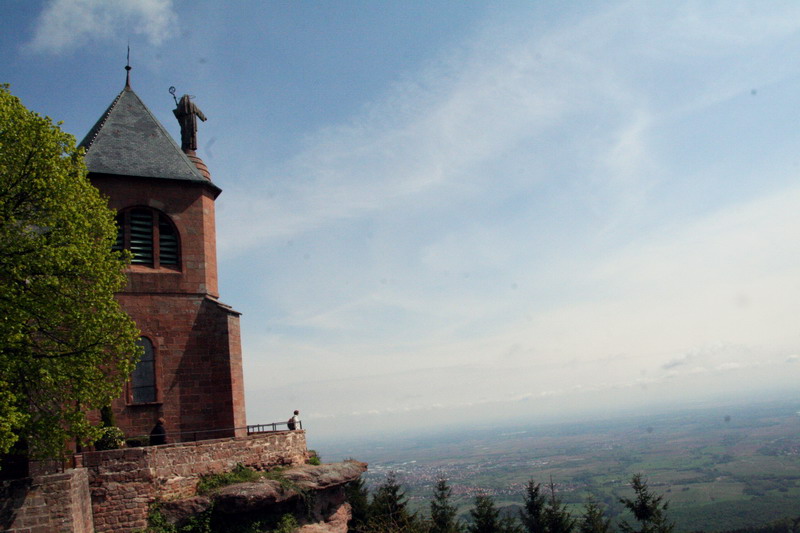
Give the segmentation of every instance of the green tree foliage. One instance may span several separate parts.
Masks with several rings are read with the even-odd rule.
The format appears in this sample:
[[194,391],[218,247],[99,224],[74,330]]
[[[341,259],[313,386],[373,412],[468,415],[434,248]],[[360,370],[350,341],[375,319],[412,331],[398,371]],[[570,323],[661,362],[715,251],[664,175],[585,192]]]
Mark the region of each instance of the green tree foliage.
[[437,482],[432,499],[430,503],[431,533],[457,533],[461,531],[457,518],[457,507],[451,503],[451,488],[449,487],[445,478],[440,477]]
[[670,522],[666,514],[668,507],[668,502],[662,502],[664,496],[657,496],[650,491],[646,482],[639,473],[631,478],[631,485],[634,491],[634,499],[623,498],[619,500],[640,524],[637,528],[626,521],[620,522],[620,528],[623,533],[671,533],[674,528],[674,523]]
[[274,529],[274,533],[291,533],[295,531],[299,526],[297,519],[293,515],[289,514],[284,514],[286,515],[281,516],[276,528]]
[[526,532],[531,533],[545,533],[544,511],[546,502],[545,496],[541,492],[541,485],[530,479],[526,486],[523,498],[523,508],[520,512],[520,519]]
[[122,254],[110,251],[116,236],[114,215],[96,189],[87,181],[85,164],[73,138],[48,119],[30,111],[4,86],[0,86],[0,453],[8,452],[17,442],[24,443],[31,458],[58,457],[71,437],[90,442],[99,435],[86,419],[86,412],[105,406],[121,394],[122,386],[134,367],[137,354],[137,329],[112,296],[125,285]]
[[494,501],[491,496],[484,494],[479,494],[475,499],[474,508],[470,510],[470,515],[472,519],[472,523],[468,526],[467,531],[470,533],[497,533],[500,524],[499,511],[496,507]]
[[501,519],[500,530],[501,533],[523,533],[523,530],[513,518],[506,516]]
[[550,497],[544,510],[543,515],[545,526],[544,532],[548,533],[572,533],[575,527],[575,521],[571,516],[567,508],[556,495],[554,483],[551,478],[549,486],[550,490]]
[[597,503],[593,501],[589,501],[586,506],[586,508],[578,526],[580,533],[611,533],[610,519],[605,517],[605,515],[603,511]]
[[369,506],[369,495],[363,478],[359,478],[349,483],[345,487],[346,500],[351,505],[351,518],[348,524],[349,531],[356,533],[360,533],[364,532],[368,522]]
[[377,487],[369,506],[368,521],[365,531],[372,533],[383,533],[404,532],[411,533],[427,530],[426,526],[416,515],[408,510],[407,498],[394,472],[389,472],[384,483]]
[[377,488],[370,504],[370,513],[376,516],[386,517],[392,521],[396,521],[408,515],[406,495],[398,481],[395,472],[389,472],[384,483]]
[[475,499],[474,508],[469,512],[473,522],[467,526],[467,533],[521,533],[522,530],[518,527],[514,520],[508,517],[500,518],[500,510],[496,508],[493,498],[485,494],[479,494]]

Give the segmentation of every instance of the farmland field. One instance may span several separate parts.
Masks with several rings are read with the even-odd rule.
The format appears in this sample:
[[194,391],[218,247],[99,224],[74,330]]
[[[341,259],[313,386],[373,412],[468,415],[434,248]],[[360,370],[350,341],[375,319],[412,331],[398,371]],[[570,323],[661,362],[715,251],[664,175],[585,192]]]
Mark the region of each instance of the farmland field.
[[631,494],[627,484],[633,474],[643,473],[652,489],[670,502],[670,517],[676,521],[678,531],[713,531],[761,525],[773,519],[800,515],[800,418],[797,404],[786,403],[719,409],[694,410],[665,415],[532,427],[504,428],[502,432],[473,430],[433,436],[348,446],[348,455],[371,463],[367,479],[372,486],[381,482],[388,471],[395,471],[406,488],[413,506],[426,511],[433,485],[440,474],[449,479],[456,502],[465,513],[478,492],[490,493],[501,507],[521,504],[523,488],[530,478],[545,485],[552,479],[559,497],[578,515],[589,497],[605,505],[611,517],[622,512],[618,500]]

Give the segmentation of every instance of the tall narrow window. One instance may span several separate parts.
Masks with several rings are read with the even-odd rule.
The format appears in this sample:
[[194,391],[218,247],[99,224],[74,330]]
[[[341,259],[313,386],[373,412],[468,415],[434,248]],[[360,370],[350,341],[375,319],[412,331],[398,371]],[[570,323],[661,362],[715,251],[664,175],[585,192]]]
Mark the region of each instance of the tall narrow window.
[[143,348],[144,352],[131,377],[132,403],[150,403],[156,401],[155,359],[155,355],[151,341],[145,337],[140,337],[136,344]]
[[132,264],[148,266],[156,268],[163,267],[180,269],[180,249],[179,236],[177,230],[167,215],[149,207],[136,207],[120,212],[117,218],[118,230],[117,240],[112,248],[116,250],[129,249],[132,254]]

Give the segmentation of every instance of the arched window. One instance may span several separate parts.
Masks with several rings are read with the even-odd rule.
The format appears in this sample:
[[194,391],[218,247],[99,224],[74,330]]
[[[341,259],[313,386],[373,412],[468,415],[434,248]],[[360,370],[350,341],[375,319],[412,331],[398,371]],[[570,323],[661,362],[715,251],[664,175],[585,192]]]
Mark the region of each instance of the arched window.
[[131,378],[131,399],[133,404],[142,403],[151,403],[157,401],[156,387],[155,354],[151,341],[145,337],[140,337],[137,342],[137,345],[143,348],[144,352],[141,358],[133,372]]
[[180,268],[180,250],[178,232],[169,217],[163,213],[155,209],[147,207],[138,207],[125,210],[117,215],[118,233],[114,247],[115,250],[128,249],[133,253],[132,264],[154,267]]

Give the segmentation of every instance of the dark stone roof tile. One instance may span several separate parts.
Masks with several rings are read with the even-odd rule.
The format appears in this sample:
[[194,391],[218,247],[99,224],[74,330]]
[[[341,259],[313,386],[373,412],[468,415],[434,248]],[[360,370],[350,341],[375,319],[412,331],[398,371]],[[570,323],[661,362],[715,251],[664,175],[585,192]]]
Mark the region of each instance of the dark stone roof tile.
[[87,150],[85,160],[89,172],[116,175],[185,180],[205,183],[218,190],[216,186],[203,176],[197,168],[180,148],[162,125],[130,87],[126,87],[117,97],[79,145]]

